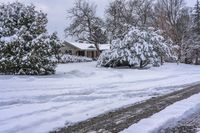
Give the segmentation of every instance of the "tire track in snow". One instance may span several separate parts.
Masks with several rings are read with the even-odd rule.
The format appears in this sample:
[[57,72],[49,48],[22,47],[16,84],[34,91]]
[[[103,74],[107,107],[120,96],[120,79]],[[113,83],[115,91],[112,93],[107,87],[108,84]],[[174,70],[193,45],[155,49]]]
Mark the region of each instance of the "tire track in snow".
[[132,125],[142,119],[149,117],[158,112],[164,109],[168,106],[176,102],[187,98],[191,96],[200,92],[200,85],[196,85],[191,87],[190,87],[162,96],[153,98],[144,102],[131,106],[114,111],[95,117],[79,123],[75,124],[71,126],[65,127],[57,131],[53,131],[52,133],[86,133],[91,132],[98,133],[102,133],[105,131],[109,133],[117,133]]

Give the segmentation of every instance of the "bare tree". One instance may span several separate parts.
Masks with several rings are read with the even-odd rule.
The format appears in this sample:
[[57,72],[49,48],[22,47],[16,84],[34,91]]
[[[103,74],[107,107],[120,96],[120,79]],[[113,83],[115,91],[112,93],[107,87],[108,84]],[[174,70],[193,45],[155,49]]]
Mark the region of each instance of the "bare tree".
[[[159,0],[155,5],[154,13],[155,17],[154,26],[164,31],[166,36],[168,36],[172,39],[175,44],[180,46],[180,49],[181,47],[183,37],[188,27],[189,19],[189,14],[188,9],[189,8],[185,7],[184,0]],[[181,53],[181,49],[178,52],[179,59],[180,59]]]
[[123,38],[124,36],[127,32],[130,27],[135,26],[146,26],[151,23],[150,22],[152,14],[152,4],[153,0],[117,0],[110,2],[108,7],[106,10],[106,18],[107,30],[112,33],[113,39],[118,38]]
[[151,26],[152,22],[153,14],[153,4],[154,0],[129,0],[128,5],[128,6],[131,10],[129,11],[132,11],[133,15],[135,12],[138,16],[136,17],[138,17],[136,21],[136,25],[139,26],[145,27],[147,26]]
[[70,14],[69,18],[72,19],[72,24],[71,22],[70,26],[65,29],[65,32],[67,36],[72,36],[77,38],[77,41],[79,41],[91,43],[95,44],[98,54],[100,54],[99,44],[104,43],[106,43],[107,39],[104,32],[103,27],[104,23],[103,22],[100,18],[96,16],[96,5],[92,4],[89,3],[84,0],[77,0],[75,3],[73,8],[68,11],[68,14]]
[[[130,23],[126,21],[127,17],[127,12],[128,12],[126,8],[126,1],[124,0],[116,0],[114,1],[109,3],[109,5],[107,9],[106,10],[106,21],[107,29],[110,33],[111,31],[111,41],[114,37],[115,40],[115,38],[119,38],[124,36],[128,30],[129,25]],[[132,18],[131,16],[130,18]]]

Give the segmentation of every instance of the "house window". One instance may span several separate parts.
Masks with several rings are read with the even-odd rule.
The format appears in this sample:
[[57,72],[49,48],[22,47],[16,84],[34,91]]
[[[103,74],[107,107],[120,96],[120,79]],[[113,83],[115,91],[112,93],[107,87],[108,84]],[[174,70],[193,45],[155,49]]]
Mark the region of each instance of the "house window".
[[66,50],[65,53],[66,54],[72,55],[72,50]]
[[85,56],[85,52],[83,51],[78,51],[78,55],[81,56]]

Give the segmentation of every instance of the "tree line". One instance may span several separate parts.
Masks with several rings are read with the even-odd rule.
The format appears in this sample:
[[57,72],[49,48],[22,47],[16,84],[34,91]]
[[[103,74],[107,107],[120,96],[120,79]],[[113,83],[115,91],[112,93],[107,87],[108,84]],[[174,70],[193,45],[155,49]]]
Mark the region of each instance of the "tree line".
[[[72,36],[78,41],[92,43],[96,46],[98,52],[100,55],[99,44],[111,43],[111,49],[102,53],[98,61],[98,66],[113,67],[123,65],[127,65],[131,67],[138,67],[143,68],[150,64],[154,66],[162,65],[166,60],[169,61],[177,60],[189,64],[200,64],[200,2],[197,0],[195,7],[189,8],[184,4],[184,0],[161,0],[157,1],[147,0],[115,0],[109,3],[109,4],[105,10],[105,18],[101,18],[97,16],[96,11],[97,5],[88,2],[84,0],[78,0],[74,3],[74,7],[68,11],[68,17],[72,20],[70,24],[65,30],[67,36]],[[62,47],[62,43],[56,33],[49,34],[46,27],[48,22],[47,15],[41,11],[36,10],[35,5],[25,5],[19,2],[13,2],[15,3],[0,4],[0,74],[43,75],[54,74],[56,65],[52,58],[59,60],[60,58],[60,48]]]
[[128,33],[132,27],[147,28],[152,27],[157,30],[161,30],[163,38],[171,39],[173,43],[172,46],[178,59],[178,61],[183,62],[190,64],[200,64],[200,24],[200,5],[199,0],[197,0],[195,7],[191,8],[187,7],[184,0],[160,0],[156,1],[152,0],[114,0],[109,3],[105,10],[105,18],[100,18],[96,13],[97,5],[94,3],[90,3],[84,0],[78,0],[74,3],[74,7],[68,10],[68,17],[72,20],[71,23],[65,30],[66,35],[75,37],[78,41],[83,42],[94,43],[99,52],[98,44],[110,43],[114,40],[119,39],[123,40]]

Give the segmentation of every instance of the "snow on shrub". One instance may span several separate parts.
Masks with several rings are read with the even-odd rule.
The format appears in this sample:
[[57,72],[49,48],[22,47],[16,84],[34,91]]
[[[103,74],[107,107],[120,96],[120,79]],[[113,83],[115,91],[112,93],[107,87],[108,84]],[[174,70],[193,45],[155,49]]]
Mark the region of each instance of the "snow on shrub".
[[52,46],[51,53],[52,57],[55,58],[55,61],[56,59],[58,63],[59,61],[60,60],[62,55],[63,55],[60,49],[63,47],[64,47],[64,45],[57,35],[57,32],[54,32],[50,37],[50,45]]
[[1,16],[0,19],[0,74],[10,74],[33,75],[41,75],[54,74],[55,70],[55,64],[51,60],[51,55],[52,47],[50,44],[51,41],[46,29],[47,21],[47,16],[43,12],[35,10],[35,6],[31,5],[27,6],[18,2],[13,2],[15,3],[3,4],[0,5],[0,12]]
[[73,63],[86,62],[90,62],[94,61],[90,58],[81,56],[70,55],[66,54],[64,55],[63,56],[62,54],[61,59],[57,60],[59,59],[53,58],[52,60],[57,63]]
[[171,47],[172,43],[170,40],[166,40],[165,38],[160,35],[160,31],[156,31],[152,28],[141,28],[133,27],[128,33],[122,40],[120,39],[114,40],[111,45],[111,49],[102,53],[99,58],[97,64],[98,66],[109,67],[126,66],[143,68],[150,64],[154,65],[155,66],[159,66],[164,60],[164,58],[168,57],[168,58],[172,56],[171,51]]

